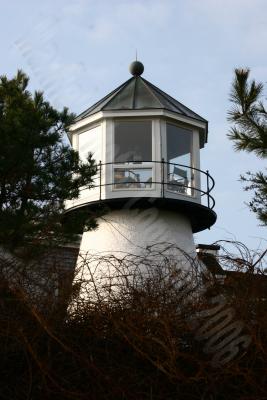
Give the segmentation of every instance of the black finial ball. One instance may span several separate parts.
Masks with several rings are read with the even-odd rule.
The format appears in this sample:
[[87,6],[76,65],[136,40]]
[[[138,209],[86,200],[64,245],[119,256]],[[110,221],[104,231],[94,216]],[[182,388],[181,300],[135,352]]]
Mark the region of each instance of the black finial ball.
[[144,66],[141,62],[137,61],[135,61],[130,64],[129,69],[130,73],[134,76],[138,76],[142,75],[142,74],[144,71]]

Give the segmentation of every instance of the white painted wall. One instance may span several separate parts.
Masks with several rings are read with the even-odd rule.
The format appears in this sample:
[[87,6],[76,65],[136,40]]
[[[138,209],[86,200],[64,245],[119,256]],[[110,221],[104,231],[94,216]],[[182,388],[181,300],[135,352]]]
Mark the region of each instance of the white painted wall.
[[124,253],[142,254],[144,249],[148,246],[163,242],[174,244],[193,256],[195,256],[195,248],[191,226],[189,220],[184,216],[175,212],[154,208],[150,208],[145,210],[135,209],[124,209],[112,211],[102,217],[98,220],[99,226],[96,231],[88,232],[83,233],[80,250],[82,252],[102,252],[115,254],[122,257]]
[[89,152],[93,153],[93,158],[98,162],[101,160],[102,156],[102,132],[101,125],[96,125],[98,126],[94,126],[86,131],[79,134],[78,137],[78,149],[81,160],[85,162]]

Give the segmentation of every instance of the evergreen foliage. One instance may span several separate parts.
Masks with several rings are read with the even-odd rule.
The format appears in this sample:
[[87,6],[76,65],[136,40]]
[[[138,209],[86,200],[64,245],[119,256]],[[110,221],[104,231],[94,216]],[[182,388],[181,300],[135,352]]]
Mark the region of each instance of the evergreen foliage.
[[79,232],[84,226],[90,229],[95,226],[94,220],[85,221],[85,214],[77,214],[63,224],[64,218],[65,200],[77,198],[81,186],[91,187],[93,183],[92,178],[96,171],[96,165],[90,153],[86,163],[81,162],[77,152],[70,148],[66,141],[65,130],[74,121],[74,114],[70,113],[67,108],[58,111],[50,105],[41,92],[30,93],[28,89],[29,77],[19,70],[14,78],[9,79],[5,76],[0,77],[0,216],[0,245],[12,249],[30,244],[51,243],[55,245],[73,239],[73,232]]
[[[229,111],[228,116],[229,121],[234,123],[228,135],[229,139],[233,141],[235,150],[250,152],[255,154],[262,159],[267,159],[267,111],[264,104],[261,100],[264,88],[263,83],[256,83],[255,80],[249,81],[250,69],[235,69],[235,76],[232,85],[230,100],[233,104],[233,108]],[[244,176],[241,176],[241,180],[246,182],[245,190],[250,190],[254,191],[254,195],[249,204],[250,209],[256,213],[258,219],[265,225],[267,225],[267,175],[263,170],[255,173],[249,172]]]

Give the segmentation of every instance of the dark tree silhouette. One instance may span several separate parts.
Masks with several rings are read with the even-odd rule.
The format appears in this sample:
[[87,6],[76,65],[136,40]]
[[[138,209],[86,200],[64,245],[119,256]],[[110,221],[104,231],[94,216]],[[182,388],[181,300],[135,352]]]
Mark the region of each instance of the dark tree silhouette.
[[60,242],[73,239],[73,233],[81,230],[84,224],[89,229],[94,226],[93,219],[86,221],[85,214],[77,214],[71,219],[65,221],[64,212],[66,199],[78,198],[80,186],[92,187],[92,178],[96,171],[96,166],[90,153],[86,163],[82,163],[77,152],[70,148],[66,140],[65,129],[73,122],[74,116],[66,107],[62,111],[58,111],[45,101],[42,92],[30,93],[28,89],[29,78],[20,70],[13,79],[9,79],[5,76],[0,77],[0,216],[0,245],[13,249],[32,243],[37,247],[42,243],[51,243],[55,246]]

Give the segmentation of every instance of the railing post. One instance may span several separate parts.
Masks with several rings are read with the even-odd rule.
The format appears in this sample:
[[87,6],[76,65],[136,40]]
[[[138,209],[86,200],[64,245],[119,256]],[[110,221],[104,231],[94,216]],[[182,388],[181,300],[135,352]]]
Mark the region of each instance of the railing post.
[[102,193],[102,164],[100,160],[99,164],[100,172],[99,178],[100,182],[100,199],[101,201]]
[[165,171],[165,162],[163,157],[162,160],[161,168],[162,176],[162,196],[164,199],[165,195],[165,177],[164,179]]
[[209,172],[207,169],[206,173],[207,179],[207,194],[208,208],[210,208],[210,197],[209,192],[210,194],[209,183]]

